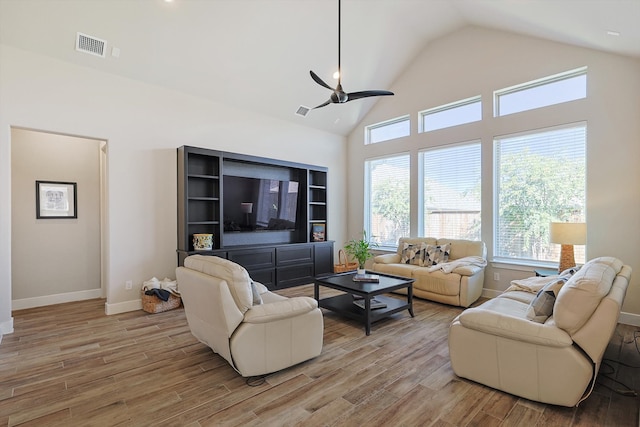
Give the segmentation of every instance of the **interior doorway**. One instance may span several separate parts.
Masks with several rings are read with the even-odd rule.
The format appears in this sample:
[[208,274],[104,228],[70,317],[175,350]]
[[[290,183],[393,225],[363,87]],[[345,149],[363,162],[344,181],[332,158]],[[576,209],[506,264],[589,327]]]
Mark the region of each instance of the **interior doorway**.
[[[99,139],[75,136],[21,128],[11,128],[11,226],[12,310],[21,309],[106,296],[105,282],[106,224],[106,179],[107,141]],[[54,206],[51,201],[63,200]]]

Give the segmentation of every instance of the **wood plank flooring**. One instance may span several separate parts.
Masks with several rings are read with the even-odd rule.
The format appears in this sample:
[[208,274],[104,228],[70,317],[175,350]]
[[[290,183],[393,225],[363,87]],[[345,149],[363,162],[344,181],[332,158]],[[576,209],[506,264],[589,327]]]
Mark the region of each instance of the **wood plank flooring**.
[[[623,388],[613,378],[636,390],[640,389],[639,370],[611,362],[603,367],[595,392],[577,408],[556,407],[525,400],[456,377],[450,368],[447,343],[447,326],[462,309],[421,300],[415,300],[415,319],[405,312],[374,324],[371,335],[367,337],[362,326],[329,312],[324,313],[325,328],[323,353],[313,360],[268,376],[264,384],[252,388],[222,358],[191,337],[182,308],[159,314],[150,314],[140,311],[109,316],[104,315],[104,300],[97,299],[13,312],[15,333],[4,336],[0,348],[0,426],[314,426],[638,426],[638,397],[623,396],[610,390]],[[634,339],[635,327],[619,324],[604,357],[640,367],[640,358]],[[280,291],[284,295],[314,295],[310,285]]]

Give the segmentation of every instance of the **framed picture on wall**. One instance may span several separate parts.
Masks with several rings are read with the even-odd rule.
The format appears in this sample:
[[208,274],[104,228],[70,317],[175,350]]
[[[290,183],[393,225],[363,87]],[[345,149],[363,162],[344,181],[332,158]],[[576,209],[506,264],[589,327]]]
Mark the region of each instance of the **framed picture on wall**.
[[77,183],[73,182],[45,181],[36,181],[36,219],[77,218]]
[[325,224],[319,223],[315,223],[313,224],[312,225],[312,241],[317,242],[325,241]]

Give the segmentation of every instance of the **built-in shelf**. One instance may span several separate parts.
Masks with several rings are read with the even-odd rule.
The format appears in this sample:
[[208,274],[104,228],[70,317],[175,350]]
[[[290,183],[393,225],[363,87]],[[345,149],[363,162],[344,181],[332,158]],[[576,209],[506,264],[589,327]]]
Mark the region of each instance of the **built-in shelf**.
[[[187,146],[178,148],[178,261],[180,266],[186,256],[195,253],[225,257],[245,266],[255,280],[262,281],[270,287],[286,287],[309,282],[313,275],[331,273],[333,266],[333,243],[328,241],[327,226],[327,168]],[[224,212],[224,204],[230,194],[225,193],[225,177],[239,177],[282,180],[299,182],[296,224],[295,230],[272,230],[232,229],[225,226],[229,219]],[[205,233],[213,235],[213,248],[209,251],[193,251],[193,234]],[[311,233],[314,225],[324,224],[324,241],[316,241]],[[268,267],[261,265],[270,257],[276,257]]]

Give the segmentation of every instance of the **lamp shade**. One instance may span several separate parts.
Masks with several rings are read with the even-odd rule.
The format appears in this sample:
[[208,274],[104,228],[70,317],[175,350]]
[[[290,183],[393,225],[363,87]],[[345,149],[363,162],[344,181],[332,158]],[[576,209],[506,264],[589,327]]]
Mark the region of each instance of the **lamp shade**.
[[253,203],[241,203],[241,211],[246,214],[248,214],[252,213],[253,205]]
[[550,225],[550,242],[565,245],[586,245],[586,223],[551,222]]

